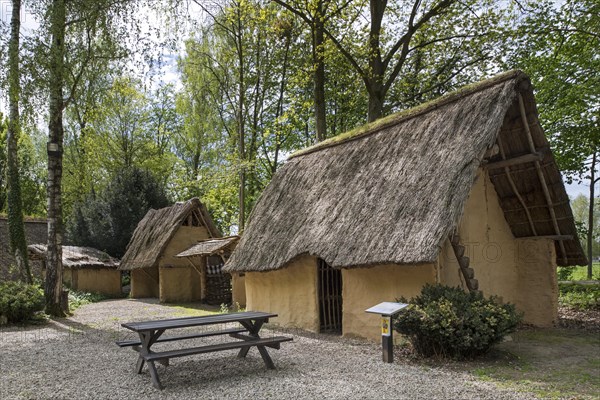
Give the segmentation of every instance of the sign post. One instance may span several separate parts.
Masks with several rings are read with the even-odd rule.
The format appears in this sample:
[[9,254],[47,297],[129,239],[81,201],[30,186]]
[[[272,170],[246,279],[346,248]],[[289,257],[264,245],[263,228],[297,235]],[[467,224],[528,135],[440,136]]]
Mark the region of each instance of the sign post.
[[383,361],[387,363],[393,363],[393,316],[409,305],[404,303],[384,302],[365,310],[365,312],[377,314],[381,316],[382,351]]

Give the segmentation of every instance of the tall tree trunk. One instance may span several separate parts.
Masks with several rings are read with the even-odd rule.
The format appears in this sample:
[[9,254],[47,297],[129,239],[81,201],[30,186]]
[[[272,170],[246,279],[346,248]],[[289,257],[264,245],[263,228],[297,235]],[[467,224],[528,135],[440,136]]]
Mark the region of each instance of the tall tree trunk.
[[594,152],[592,157],[592,161],[590,175],[590,187],[589,208],[588,221],[587,244],[588,267],[587,270],[587,279],[591,280],[593,276],[593,244],[594,222],[594,215],[595,177],[595,171],[596,165],[598,161],[598,152]]
[[386,93],[384,86],[384,77],[385,69],[381,54],[380,37],[382,26],[382,21],[387,3],[387,0],[371,0],[370,5],[371,21],[369,37],[369,75],[368,79],[369,83],[367,90],[369,95],[368,106],[368,122],[372,122],[380,118],[383,114],[383,106]]
[[326,136],[326,114],[325,91],[325,75],[324,52],[324,18],[323,1],[319,0],[317,4],[317,8],[312,20],[312,31],[313,43],[312,48],[314,75],[314,105],[315,115],[316,137],[318,142],[325,140]]
[[242,20],[242,15],[241,5],[237,3],[237,11],[238,15],[237,22],[237,51],[239,66],[238,76],[239,80],[238,85],[238,113],[237,117],[238,121],[238,145],[239,159],[241,163],[239,174],[240,178],[238,198],[239,202],[239,214],[238,227],[239,233],[243,232],[245,225],[245,195],[246,191],[245,146],[245,121],[244,117],[245,89],[245,78],[244,47]]
[[20,133],[20,120],[19,107],[20,85],[19,53],[21,0],[12,0],[11,33],[9,45],[9,121],[7,135],[7,173],[8,177],[7,188],[9,241],[11,251],[16,263],[21,279],[29,283],[33,283],[32,275],[29,267],[22,209],[22,201],[19,171],[18,148],[18,140]]
[[48,174],[48,236],[45,291],[46,307],[46,312],[53,316],[64,316],[64,311],[61,306],[63,272],[62,259],[62,234],[63,228],[61,194],[62,166],[63,134],[63,116],[64,102],[63,95],[64,61],[65,49],[64,44],[66,15],[65,0],[53,0],[51,8],[51,15],[50,30],[52,37],[51,45],[49,87],[50,91],[49,110]]

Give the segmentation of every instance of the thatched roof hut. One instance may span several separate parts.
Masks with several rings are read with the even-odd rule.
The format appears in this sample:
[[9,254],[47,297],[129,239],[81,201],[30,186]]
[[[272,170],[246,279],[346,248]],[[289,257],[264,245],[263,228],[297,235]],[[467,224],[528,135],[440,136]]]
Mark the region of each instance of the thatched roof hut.
[[205,206],[196,197],[185,202],[177,203],[172,206],[157,210],[151,209],[140,222],[134,232],[121,263],[120,269],[131,271],[131,296],[135,298],[148,297],[159,297],[161,302],[203,301],[207,300],[208,286],[212,284],[206,278],[206,259],[202,258],[194,261],[177,255],[202,241],[221,237],[221,234],[212,220]]
[[[97,249],[88,247],[68,246],[62,246],[62,263],[64,268],[63,275],[64,283],[72,289],[87,292],[99,293],[111,296],[121,296],[121,273],[118,271],[119,261],[106,253]],[[28,251],[29,259],[34,262],[39,261],[42,265],[42,277],[45,273],[45,266],[47,254],[47,246],[43,244],[33,244],[28,246]]]
[[221,233],[215,225],[206,208],[196,197],[184,202],[180,202],[168,207],[157,210],[151,208],[137,226],[129,243],[126,252],[121,261],[120,270],[130,270],[140,268],[150,268],[158,265],[160,256],[181,225],[188,222],[190,226],[194,225],[193,219],[197,225],[205,226],[211,237],[220,237]]
[[[116,269],[119,265],[118,259],[112,257],[106,253],[97,249],[89,247],[67,246],[62,246],[62,263],[65,268],[75,269],[92,268],[111,268]],[[28,246],[28,251],[30,260],[46,261],[47,246],[43,244],[33,244]]]
[[[411,110],[396,114],[293,154],[274,177],[255,206],[244,234],[226,268],[232,271],[264,271],[278,269],[301,254],[317,255],[335,268],[389,263],[404,264],[435,262],[445,240],[456,228],[478,169],[487,166],[507,220],[515,237],[554,236],[571,239],[557,241],[558,265],[584,264],[586,260],[578,239],[568,198],[559,171],[537,117],[537,111],[529,79],[520,71],[512,71],[463,89]],[[521,119],[517,96],[522,95],[533,142],[533,150]],[[548,190],[555,218],[551,215],[534,161],[538,162]],[[531,162],[511,165],[508,175],[499,161],[527,157]],[[503,148],[496,155],[489,155],[495,144]]]
[[556,265],[574,265],[586,262],[578,237],[563,181],[539,122],[530,79],[521,71],[511,71],[462,89],[415,108],[382,119],[293,154],[277,172],[255,206],[243,236],[224,269],[230,272],[245,272],[247,308],[279,313],[278,323],[318,331],[330,330],[364,336],[376,334],[378,321],[363,311],[378,302],[417,295],[425,283],[441,283],[496,295],[516,304],[529,324],[550,325],[557,319]]

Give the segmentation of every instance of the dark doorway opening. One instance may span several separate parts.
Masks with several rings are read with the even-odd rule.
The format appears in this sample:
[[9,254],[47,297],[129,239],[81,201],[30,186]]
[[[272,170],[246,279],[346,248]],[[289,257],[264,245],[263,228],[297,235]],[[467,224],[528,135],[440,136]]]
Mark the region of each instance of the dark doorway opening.
[[320,333],[326,333],[324,332],[342,334],[342,281],[341,270],[335,269],[319,258],[318,263],[319,317],[320,315]]

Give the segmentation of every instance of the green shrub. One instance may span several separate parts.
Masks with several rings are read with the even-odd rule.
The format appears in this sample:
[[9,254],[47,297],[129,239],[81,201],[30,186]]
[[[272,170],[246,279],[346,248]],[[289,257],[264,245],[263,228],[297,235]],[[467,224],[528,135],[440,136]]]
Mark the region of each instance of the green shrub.
[[574,268],[572,267],[558,267],[557,270],[557,276],[559,281],[568,281],[573,279]]
[[43,291],[39,286],[12,281],[0,283],[0,321],[12,323],[27,321],[33,317],[35,313],[44,309],[45,301]]
[[564,306],[570,307],[583,310],[600,309],[600,285],[596,284],[592,284],[562,283],[559,286],[559,303]]
[[83,305],[102,301],[108,299],[108,297],[104,295],[97,293],[92,293],[82,292],[73,290],[69,290],[69,308],[71,312]]
[[[440,285],[425,285],[420,295],[410,300],[411,305],[396,317],[394,327],[396,331],[407,336],[416,352],[425,357],[435,356],[457,358],[471,358],[487,352],[495,344],[502,340],[504,336],[515,330],[521,319],[513,304],[500,304],[497,298],[491,297],[487,299],[480,293],[468,293],[461,289]],[[407,299],[401,299],[403,303]]]

